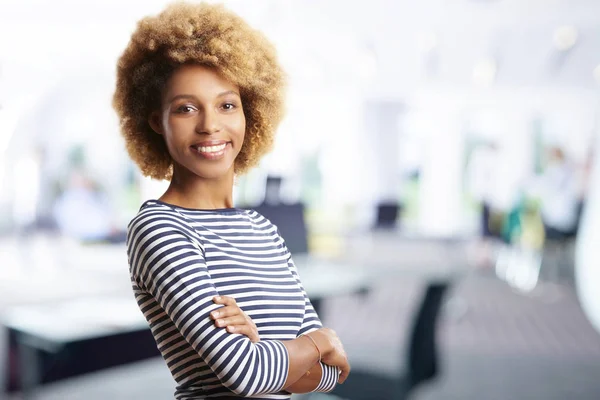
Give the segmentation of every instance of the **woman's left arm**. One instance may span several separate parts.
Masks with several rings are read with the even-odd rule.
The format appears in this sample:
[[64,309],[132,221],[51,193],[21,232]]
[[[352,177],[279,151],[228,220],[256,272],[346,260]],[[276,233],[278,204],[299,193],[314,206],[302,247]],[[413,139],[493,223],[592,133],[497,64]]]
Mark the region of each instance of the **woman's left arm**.
[[[226,328],[229,333],[238,333],[247,336],[254,343],[260,341],[258,330],[254,322],[241,309],[234,298],[227,296],[220,296],[213,299],[214,303],[224,305],[219,309],[211,312],[210,316],[216,326],[222,328]],[[335,382],[339,374],[338,369],[322,363],[316,363],[306,374],[294,383],[286,388],[285,390],[291,393],[308,393],[316,391],[317,388],[324,387],[323,382],[331,382],[331,386],[335,388]],[[324,373],[331,376],[323,376]]]
[[[298,381],[285,390],[291,393],[328,392],[332,391],[335,387],[338,381],[340,371],[337,367],[333,367],[319,362],[305,375]],[[315,331],[323,327],[321,321],[314,308],[303,286],[296,267],[290,254],[288,260],[288,266],[301,289],[305,300],[305,312],[302,324],[298,333],[298,337],[305,334]]]
[[[211,313],[211,318],[215,321],[215,325],[222,328],[227,327],[228,332],[233,333],[240,333],[247,336],[255,343],[260,340],[256,326],[253,322],[237,305],[234,299],[226,296],[221,296],[220,300],[215,300],[216,303],[226,306]],[[337,367],[328,365],[322,362],[318,362],[298,380],[284,389],[288,392],[293,393],[329,392],[334,389],[340,377],[341,370]],[[301,289],[305,302],[305,308],[303,320],[300,328],[297,337],[304,335],[323,328],[321,321],[312,304],[303,286],[296,267],[289,252],[286,247],[288,257],[287,264],[293,276],[296,280]],[[340,351],[344,352],[340,341],[338,342]]]

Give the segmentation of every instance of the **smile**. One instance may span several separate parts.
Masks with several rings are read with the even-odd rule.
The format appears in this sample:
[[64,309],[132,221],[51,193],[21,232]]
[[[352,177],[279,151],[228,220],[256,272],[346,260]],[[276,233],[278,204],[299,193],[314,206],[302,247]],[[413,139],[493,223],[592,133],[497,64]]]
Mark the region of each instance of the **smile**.
[[213,160],[219,159],[223,157],[227,149],[227,145],[231,142],[222,142],[218,144],[212,144],[208,145],[203,143],[191,146],[194,151],[201,156],[206,159]]
[[223,144],[215,146],[194,146],[198,152],[207,153],[211,153],[218,152],[224,150],[227,144],[228,143],[223,143]]

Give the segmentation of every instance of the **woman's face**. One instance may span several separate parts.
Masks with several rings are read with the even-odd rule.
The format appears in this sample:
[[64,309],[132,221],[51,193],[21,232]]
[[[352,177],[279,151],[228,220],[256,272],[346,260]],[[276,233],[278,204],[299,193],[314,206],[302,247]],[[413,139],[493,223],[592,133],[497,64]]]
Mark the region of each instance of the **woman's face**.
[[163,92],[161,112],[151,116],[150,123],[154,130],[163,136],[174,163],[174,173],[190,173],[204,179],[214,179],[222,177],[229,173],[233,174],[234,162],[243,144],[246,125],[239,88],[222,77],[214,69],[199,65],[185,65],[176,69],[168,81]]

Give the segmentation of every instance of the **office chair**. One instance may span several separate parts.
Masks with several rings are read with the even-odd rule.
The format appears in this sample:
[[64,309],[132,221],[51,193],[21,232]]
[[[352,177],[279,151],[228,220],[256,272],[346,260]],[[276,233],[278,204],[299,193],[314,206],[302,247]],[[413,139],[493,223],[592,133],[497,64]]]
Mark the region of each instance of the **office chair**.
[[281,235],[286,240],[286,246],[292,255],[303,254],[308,254],[308,233],[304,215],[304,206],[302,203],[282,204],[272,204],[265,203],[252,208],[265,217],[278,227]]
[[[425,292],[419,309],[416,314],[410,336],[405,370],[397,374],[376,372],[370,368],[359,365],[351,364],[352,368],[350,375],[344,384],[337,386],[331,394],[346,400],[405,400],[418,385],[435,377],[438,371],[438,356],[436,342],[436,327],[439,313],[448,284],[444,283],[435,283],[428,286]],[[348,347],[347,351],[352,361],[352,349]]]
[[376,219],[375,223],[374,228],[379,229],[387,229],[396,228],[398,223],[398,217],[401,211],[401,207],[398,203],[394,202],[382,202],[377,205],[377,210]]

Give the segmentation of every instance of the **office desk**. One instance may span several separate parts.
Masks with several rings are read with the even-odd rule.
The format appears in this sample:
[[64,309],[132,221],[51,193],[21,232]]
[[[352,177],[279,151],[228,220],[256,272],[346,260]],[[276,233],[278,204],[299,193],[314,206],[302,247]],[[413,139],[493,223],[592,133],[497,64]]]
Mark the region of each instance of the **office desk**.
[[[10,307],[3,315],[2,322],[15,342],[19,368],[19,386],[25,399],[34,398],[37,389],[41,384],[111,367],[160,356],[149,328],[132,295],[126,296],[111,296],[103,295]],[[299,257],[299,269],[305,288],[317,310],[322,299],[331,296],[356,291],[366,284],[365,276],[356,270],[342,275],[343,266],[321,261],[310,262]],[[50,363],[69,366],[57,375],[45,368]]]
[[[75,348],[82,351],[101,368],[131,362],[159,354],[146,322],[135,303],[128,287],[128,272],[124,250],[118,246],[110,246],[104,253],[99,245],[92,248],[78,248],[68,254],[75,254],[71,268],[76,269],[83,276],[83,272],[89,271],[89,276],[78,285],[98,291],[90,297],[79,297],[77,290],[67,293],[73,283],[59,288],[61,300],[50,300],[42,304],[9,307],[4,316],[4,323],[18,343],[17,353],[20,364],[20,383],[26,398],[34,395],[36,386],[46,381],[40,375],[41,358],[43,354],[57,355],[65,349]],[[408,242],[390,234],[373,234],[354,237],[348,242],[352,245],[339,257],[333,260],[324,260],[309,256],[294,255],[294,259],[304,286],[316,309],[322,317],[322,300],[330,297],[365,291],[380,281],[391,277],[418,276],[428,283],[443,282],[450,284],[469,272],[468,266],[455,257],[451,257],[453,245],[441,242],[434,246],[427,242]],[[121,348],[125,350],[117,354],[108,354],[97,349]],[[109,289],[114,291],[115,283],[121,283],[118,289],[119,295],[109,293]],[[422,251],[415,252],[414,245],[423,246]],[[26,281],[22,290],[27,290],[31,282]],[[405,245],[411,246],[412,251],[405,251]],[[81,264],[81,260],[88,260],[89,265]],[[440,257],[448,262],[439,263]]]
[[360,264],[344,261],[329,260],[307,255],[296,255],[292,257],[298,271],[301,281],[314,308],[321,319],[324,319],[322,304],[323,300],[333,297],[342,295],[363,293],[369,290],[375,281],[376,277]]
[[[78,298],[71,301],[49,302],[42,304],[12,307],[3,314],[3,324],[7,328],[9,338],[13,337],[16,343],[19,385],[25,399],[34,398],[37,386],[45,382],[53,381],[84,373],[142,360],[159,355],[146,321],[132,298],[105,297]],[[61,365],[66,368],[43,368],[47,364]],[[43,374],[45,369],[50,370],[48,375]]]

